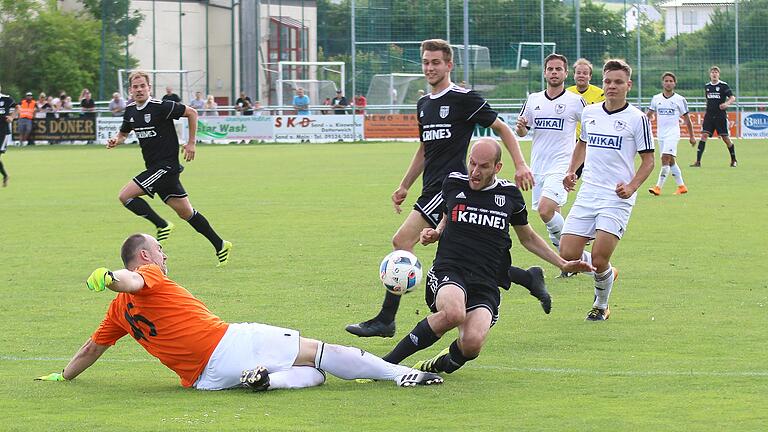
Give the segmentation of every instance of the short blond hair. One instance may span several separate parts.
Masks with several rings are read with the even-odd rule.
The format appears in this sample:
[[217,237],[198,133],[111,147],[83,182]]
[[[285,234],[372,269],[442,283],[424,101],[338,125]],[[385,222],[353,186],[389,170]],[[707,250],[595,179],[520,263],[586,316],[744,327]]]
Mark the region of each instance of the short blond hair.
[[584,58],[580,58],[575,61],[575,62],[573,66],[574,70],[575,70],[577,66],[582,65],[589,67],[590,75],[594,74],[593,73],[593,66],[591,62]]
[[148,85],[151,85],[149,76],[146,72],[142,71],[138,70],[140,71],[134,71],[130,74],[128,79],[129,85],[130,87],[130,85],[134,79],[143,77],[144,78],[145,78]]

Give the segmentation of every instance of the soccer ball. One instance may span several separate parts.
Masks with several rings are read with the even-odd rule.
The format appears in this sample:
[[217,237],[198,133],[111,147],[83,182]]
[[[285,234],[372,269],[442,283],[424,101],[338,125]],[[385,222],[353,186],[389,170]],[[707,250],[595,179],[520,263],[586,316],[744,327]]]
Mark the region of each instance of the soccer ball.
[[405,294],[413,290],[414,287],[418,285],[422,278],[422,265],[416,256],[408,251],[400,250],[396,250],[387,255],[382,261],[380,267],[380,277],[386,289],[390,292],[397,295]]

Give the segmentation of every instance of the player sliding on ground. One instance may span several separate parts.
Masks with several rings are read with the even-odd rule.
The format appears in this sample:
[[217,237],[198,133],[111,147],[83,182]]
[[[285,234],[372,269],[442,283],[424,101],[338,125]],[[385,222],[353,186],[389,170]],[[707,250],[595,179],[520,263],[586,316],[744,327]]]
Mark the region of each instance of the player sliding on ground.
[[372,379],[393,381],[401,387],[440,384],[444,380],[436,375],[389,363],[361,349],[325,343],[299,336],[299,331],[255,323],[228,324],[210,312],[204,304],[185,289],[167,277],[166,256],[157,240],[147,234],[133,234],[122,244],[121,255],[125,269],[111,271],[105,268],[96,269],[87,280],[87,288],[100,293],[107,288],[118,293],[99,327],[74,356],[62,371],[36,378],[47,381],[67,381],[75,378],[96,362],[106,350],[128,333],[148,352],[179,375],[182,385],[200,390],[219,390],[244,386],[256,391],[317,386],[325,382],[325,371],[343,379]]
[[189,140],[182,148],[186,162],[191,162],[195,156],[195,148],[197,121],[197,112],[192,108],[170,100],[161,101],[150,97],[152,89],[147,73],[137,71],[130,74],[129,81],[131,94],[135,101],[126,107],[120,131],[107,141],[107,148],[111,149],[124,142],[130,131],[134,131],[139,141],[145,163],[146,170],[132,179],[119,193],[119,199],[127,209],[153,223],[157,229],[157,238],[162,244],[176,227],[158,215],[141,196],[148,195],[151,199],[156,194],[183,219],[209,240],[215,249],[219,267],[226,265],[229,259],[232,243],[224,240],[215,232],[205,217],[192,207],[187,194],[179,179],[183,168],[179,161],[179,141],[173,120],[187,116],[189,125]]

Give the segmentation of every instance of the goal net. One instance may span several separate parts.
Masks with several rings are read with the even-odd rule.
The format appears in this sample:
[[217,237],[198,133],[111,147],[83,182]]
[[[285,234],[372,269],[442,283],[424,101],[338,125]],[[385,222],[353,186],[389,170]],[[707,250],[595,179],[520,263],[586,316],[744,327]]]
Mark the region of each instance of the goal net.
[[423,74],[394,73],[390,74],[377,74],[372,77],[366,96],[368,105],[398,105],[415,103],[420,96],[419,90],[428,91],[428,85]]
[[323,105],[327,98],[329,103],[336,95],[336,90],[340,89],[351,103],[353,97],[345,92],[345,62],[304,62],[282,61],[275,64],[265,66],[268,73],[269,97],[270,105],[274,104],[280,106],[290,106],[298,88],[303,88],[306,94],[310,99],[310,106]]
[[556,43],[546,42],[519,42],[517,48],[516,70],[529,67],[532,64],[539,64],[543,63],[542,52],[543,47],[543,57],[556,52]]
[[[141,69],[148,74],[153,88],[153,96],[160,99],[166,92],[166,88],[170,87],[185,103],[194,99],[197,91],[201,92],[205,95],[206,85],[205,72],[198,70],[147,70]],[[130,98],[130,84],[127,79],[134,70],[118,69],[118,79],[119,91],[124,99]]]

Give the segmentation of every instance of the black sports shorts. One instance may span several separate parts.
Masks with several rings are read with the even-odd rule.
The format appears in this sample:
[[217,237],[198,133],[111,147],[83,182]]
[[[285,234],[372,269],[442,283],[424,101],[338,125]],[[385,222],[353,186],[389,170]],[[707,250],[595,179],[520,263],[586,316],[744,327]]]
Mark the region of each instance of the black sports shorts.
[[156,192],[164,202],[171,198],[182,198],[188,196],[179,179],[180,174],[178,170],[174,170],[167,166],[165,167],[151,168],[137,175],[133,180],[150,198],[154,198]]
[[466,284],[464,275],[461,271],[441,270],[436,270],[433,266],[427,274],[427,278],[425,294],[425,302],[433,313],[437,312],[436,305],[436,299],[438,291],[444,286],[448,284],[456,285],[464,291],[465,295],[466,312],[479,308],[485,308],[491,313],[492,317],[491,326],[495,324],[499,318],[500,292],[498,287],[475,284]]
[[725,115],[721,116],[717,116],[708,114],[705,114],[702,127],[702,131],[707,133],[710,137],[714,136],[714,132],[717,131],[718,136],[729,136],[728,123],[727,117]]
[[431,190],[423,191],[421,196],[417,200],[413,208],[420,213],[425,220],[434,228],[437,227],[442,217],[444,200],[440,190],[436,189],[437,190]]

